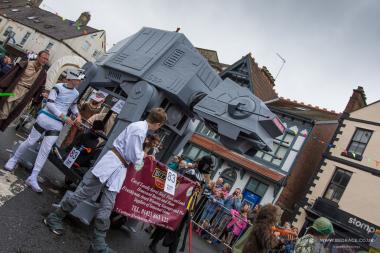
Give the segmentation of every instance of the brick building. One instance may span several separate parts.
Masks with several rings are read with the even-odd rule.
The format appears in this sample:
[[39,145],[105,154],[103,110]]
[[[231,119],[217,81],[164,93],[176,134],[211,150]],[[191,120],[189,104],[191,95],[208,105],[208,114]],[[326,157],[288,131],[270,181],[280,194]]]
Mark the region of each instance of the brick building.
[[316,171],[322,154],[327,147],[338,125],[338,114],[316,107],[299,103],[295,101],[283,100],[274,102],[270,107],[270,109],[283,117],[294,117],[301,121],[303,124],[309,126],[309,133],[302,148],[293,164],[290,172],[287,177],[283,190],[277,202],[277,203],[284,211],[282,219],[284,221],[292,221],[297,213],[298,209],[302,202],[303,197],[308,189],[308,183],[311,179]]

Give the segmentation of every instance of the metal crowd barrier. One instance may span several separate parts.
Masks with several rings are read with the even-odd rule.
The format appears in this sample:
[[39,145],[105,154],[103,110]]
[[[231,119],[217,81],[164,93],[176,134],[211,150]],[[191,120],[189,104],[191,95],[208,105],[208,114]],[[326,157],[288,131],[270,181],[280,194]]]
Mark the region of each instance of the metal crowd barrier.
[[[207,240],[211,244],[218,244],[222,243],[226,247],[230,249],[232,248],[232,246],[241,236],[252,224],[238,216],[232,216],[231,211],[221,204],[216,202],[213,202],[208,196],[202,195],[201,199],[198,202],[195,207],[192,222],[194,225],[196,233],[203,239]],[[233,225],[228,229],[228,225],[233,219],[237,219],[234,221],[238,222],[245,223],[245,228],[241,231],[239,235],[234,235],[232,231]],[[239,212],[241,210],[235,210]]]
[[[239,239],[250,226],[255,226],[249,220],[245,220],[240,217],[232,216],[231,211],[223,205],[218,203],[211,203],[212,200],[203,194],[201,198],[197,203],[193,212],[192,222],[195,228],[195,232],[203,239],[207,240],[211,244],[221,244],[228,249],[231,250],[235,242],[239,240]],[[295,238],[288,235],[280,235],[279,239],[282,243],[280,247],[269,251],[269,253],[283,253],[294,252]],[[240,235],[231,235],[233,232],[228,228],[228,224],[235,218],[239,222],[246,222],[245,228],[241,230]],[[215,208],[214,212],[206,216],[205,211],[207,214],[207,208],[210,207],[210,204],[214,204]],[[292,244],[290,248],[288,244]]]

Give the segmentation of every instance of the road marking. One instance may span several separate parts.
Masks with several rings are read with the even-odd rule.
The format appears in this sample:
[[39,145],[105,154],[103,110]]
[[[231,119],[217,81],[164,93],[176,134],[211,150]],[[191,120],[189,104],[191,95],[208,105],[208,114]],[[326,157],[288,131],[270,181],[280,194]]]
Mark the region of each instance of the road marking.
[[21,192],[26,188],[24,181],[20,179],[16,176],[10,172],[2,170],[0,170],[0,207],[4,205],[7,201]]

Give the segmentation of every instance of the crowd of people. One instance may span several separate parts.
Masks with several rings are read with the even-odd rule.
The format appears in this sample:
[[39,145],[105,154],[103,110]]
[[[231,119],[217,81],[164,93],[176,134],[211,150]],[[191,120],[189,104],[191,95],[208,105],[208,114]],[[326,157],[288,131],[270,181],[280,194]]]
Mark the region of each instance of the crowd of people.
[[[298,237],[299,232],[297,228],[292,226],[290,222],[285,222],[280,226],[281,209],[277,206],[271,204],[267,204],[263,206],[259,204],[253,206],[248,202],[244,201],[241,189],[236,187],[230,194],[231,187],[228,183],[224,183],[223,178],[219,177],[214,181],[210,180],[204,183],[201,197],[197,203],[192,216],[192,222],[196,225],[194,231],[199,236],[210,244],[217,245],[222,243],[226,246],[224,252],[243,253],[312,253],[316,252],[320,253],[329,252],[324,249],[323,243],[323,239],[327,238],[334,233],[333,227],[331,223],[328,219],[322,217],[315,220],[313,224],[302,237]],[[198,165],[197,163],[176,155],[167,166],[182,175],[184,175]]]

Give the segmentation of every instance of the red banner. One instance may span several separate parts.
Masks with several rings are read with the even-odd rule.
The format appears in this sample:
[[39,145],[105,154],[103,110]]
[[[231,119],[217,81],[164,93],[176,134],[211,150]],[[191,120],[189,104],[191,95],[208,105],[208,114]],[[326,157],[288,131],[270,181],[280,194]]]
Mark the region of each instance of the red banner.
[[167,173],[167,169],[165,165],[149,159],[145,159],[144,166],[140,171],[136,171],[133,165],[129,166],[126,178],[122,188],[117,196],[114,210],[121,214],[144,222],[149,223],[172,230],[176,229],[186,212],[187,204],[195,186],[194,182],[185,177],[178,175],[174,196],[163,191]]

